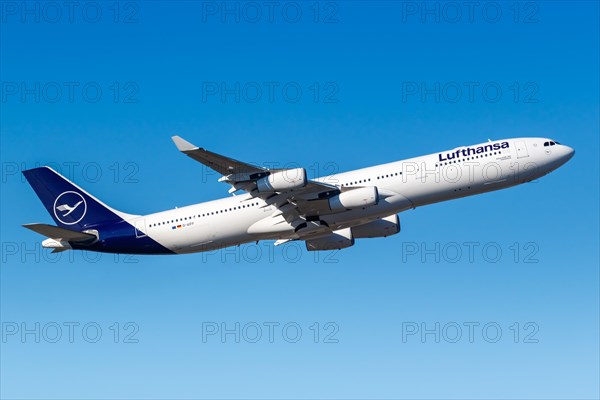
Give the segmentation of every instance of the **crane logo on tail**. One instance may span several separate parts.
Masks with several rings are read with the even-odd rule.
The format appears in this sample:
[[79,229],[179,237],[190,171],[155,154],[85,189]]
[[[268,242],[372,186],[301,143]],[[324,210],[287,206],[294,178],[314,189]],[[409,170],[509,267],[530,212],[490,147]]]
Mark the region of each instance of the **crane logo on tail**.
[[87,204],[84,197],[79,193],[72,191],[67,191],[60,194],[56,199],[54,203],[54,215],[59,221],[66,225],[74,225],[83,219],[87,211]]

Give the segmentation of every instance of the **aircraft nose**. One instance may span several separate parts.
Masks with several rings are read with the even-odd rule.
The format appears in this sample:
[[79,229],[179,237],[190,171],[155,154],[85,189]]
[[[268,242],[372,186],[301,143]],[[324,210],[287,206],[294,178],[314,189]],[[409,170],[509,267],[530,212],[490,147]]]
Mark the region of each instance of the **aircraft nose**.
[[569,160],[574,156],[575,152],[576,151],[572,148],[568,146],[564,146],[565,148],[565,152],[564,159],[565,162]]

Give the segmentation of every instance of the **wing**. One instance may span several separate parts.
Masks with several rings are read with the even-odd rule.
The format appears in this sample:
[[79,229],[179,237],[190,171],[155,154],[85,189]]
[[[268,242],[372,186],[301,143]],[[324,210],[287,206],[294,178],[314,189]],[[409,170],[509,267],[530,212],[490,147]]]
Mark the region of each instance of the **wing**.
[[186,141],[178,136],[173,136],[172,139],[180,151],[197,161],[214,170],[220,174],[226,176],[239,174],[241,175],[246,174],[250,175],[257,174],[266,174],[261,176],[266,176],[267,169],[251,165],[217,154],[196,146]]
[[229,183],[232,187],[228,192],[233,193],[239,190],[243,190],[255,197],[261,198],[267,202],[267,206],[275,206],[278,210],[273,216],[283,215],[289,222],[299,217],[303,218],[325,212],[331,212],[328,206],[327,199],[340,193],[340,187],[320,181],[305,179],[305,169],[293,169],[304,171],[304,181],[302,187],[274,190],[261,190],[262,186],[266,185],[269,177],[274,178],[275,174],[294,170],[270,169],[249,164],[205,150],[190,143],[178,136],[173,136],[172,139],[181,152],[210,168],[222,175],[219,181]]

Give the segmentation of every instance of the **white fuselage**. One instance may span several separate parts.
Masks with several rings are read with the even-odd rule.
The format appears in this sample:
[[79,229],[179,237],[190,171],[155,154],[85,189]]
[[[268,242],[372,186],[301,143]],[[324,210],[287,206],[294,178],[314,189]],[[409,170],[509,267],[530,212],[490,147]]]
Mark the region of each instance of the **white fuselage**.
[[[327,231],[357,226],[416,207],[510,187],[536,179],[556,169],[572,157],[573,149],[562,145],[543,146],[551,139],[537,138],[516,138],[483,143],[404,160],[351,171],[315,179],[341,188],[350,187],[376,186],[381,198],[377,205],[335,213],[320,215],[320,219],[328,223]],[[175,253],[188,253],[208,250],[261,240],[298,239],[300,232],[295,232],[295,227],[283,218],[275,207],[249,194],[239,195],[133,218],[129,222],[136,227],[139,237],[148,236]]]

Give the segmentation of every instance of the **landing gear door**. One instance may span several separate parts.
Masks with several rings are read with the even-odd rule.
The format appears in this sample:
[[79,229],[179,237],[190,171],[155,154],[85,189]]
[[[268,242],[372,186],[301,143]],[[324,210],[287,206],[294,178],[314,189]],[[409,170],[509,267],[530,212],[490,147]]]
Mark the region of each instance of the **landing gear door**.
[[515,143],[517,155],[517,158],[524,158],[529,156],[525,141],[518,141]]
[[135,232],[136,238],[139,238],[146,237],[146,230],[145,219],[140,219],[136,220],[134,225],[135,227]]

